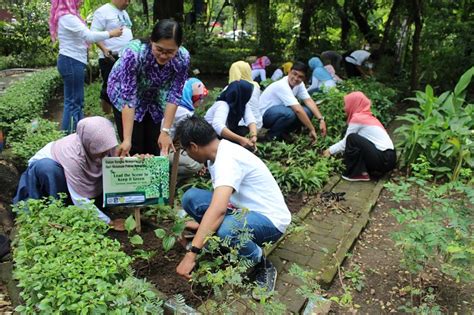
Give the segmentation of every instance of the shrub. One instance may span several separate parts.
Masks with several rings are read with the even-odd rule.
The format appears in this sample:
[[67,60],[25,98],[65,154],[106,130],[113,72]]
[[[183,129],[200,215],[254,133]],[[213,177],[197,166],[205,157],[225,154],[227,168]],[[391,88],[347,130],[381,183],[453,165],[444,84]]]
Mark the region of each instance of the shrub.
[[74,206],[65,207],[61,200],[30,200],[26,203],[19,203],[15,209],[17,212],[18,236],[15,242],[14,257],[15,265],[14,276],[18,281],[24,303],[15,310],[23,314],[43,313],[124,314],[154,314],[162,312],[161,303],[149,284],[133,277],[130,265],[132,259],[120,250],[120,243],[105,236],[109,226],[98,219],[95,211]]
[[17,82],[8,87],[4,94],[0,96],[0,128],[7,132],[11,129],[17,120],[22,119],[30,121],[35,118],[41,117],[45,106],[54,92],[60,87],[62,81],[59,74],[56,69],[51,68],[34,73],[23,80]]
[[31,122],[24,120],[17,121],[15,127],[9,135],[9,147],[11,147],[13,154],[19,159],[22,164],[26,165],[29,158],[30,158],[47,143],[54,141],[64,136],[63,132],[58,130],[58,123],[47,120],[46,119],[38,118]]
[[84,105],[84,114],[87,116],[106,116],[102,109],[101,104],[100,98],[100,94],[102,81],[100,80],[85,86]]
[[467,89],[474,73],[474,66],[460,78],[453,92],[447,91],[438,97],[434,95],[432,87],[427,85],[424,92],[418,90],[415,97],[410,99],[420,104],[418,108],[410,108],[407,113],[398,119],[407,122],[395,131],[400,136],[399,147],[403,165],[409,167],[423,154],[431,165],[436,166],[432,169],[435,176],[440,177],[446,176],[453,180],[457,179],[463,167],[474,167],[474,157],[472,153],[474,149],[474,142],[472,138],[472,131],[474,127],[474,104],[468,102],[465,98]]

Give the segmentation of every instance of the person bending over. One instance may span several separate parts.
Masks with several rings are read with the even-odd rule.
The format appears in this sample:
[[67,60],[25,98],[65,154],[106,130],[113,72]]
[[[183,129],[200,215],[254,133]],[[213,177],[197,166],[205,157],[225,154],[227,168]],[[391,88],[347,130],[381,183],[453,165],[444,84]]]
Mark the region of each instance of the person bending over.
[[[249,104],[256,94],[254,85],[244,80],[238,81],[234,81],[228,85],[220,95],[217,100],[208,110],[205,115],[205,120],[211,124],[219,136],[223,138],[239,144],[247,149],[256,150],[257,134],[256,120],[253,114],[252,109]],[[239,126],[239,123],[243,118],[244,126]]]
[[[182,205],[185,211],[199,224],[190,251],[186,254],[177,267],[177,273],[187,279],[191,279],[191,273],[196,263],[196,257],[205,245],[206,238],[214,233],[222,239],[230,238],[232,246],[237,245],[239,240],[238,229],[246,226],[250,231],[253,238],[240,246],[239,255],[255,264],[256,278],[256,284],[268,292],[274,289],[277,275],[276,268],[265,257],[261,246],[265,243],[277,241],[283,234],[291,221],[291,215],[278,185],[266,165],[255,155],[242,147],[227,140],[219,140],[212,126],[200,117],[192,116],[177,127],[177,134],[182,146],[193,159],[203,163],[207,161],[209,170],[212,180],[214,191],[210,191],[194,188],[187,190],[182,198]],[[243,209],[248,209],[243,214]]]
[[[118,144],[112,123],[105,118],[96,116],[83,119],[77,124],[77,132],[46,145],[33,156],[28,162],[28,168],[21,176],[16,195],[13,200],[13,204],[29,199],[38,199],[51,196],[58,199],[60,193],[66,193],[74,205],[89,207],[92,198],[100,197],[102,192],[102,159],[107,156],[115,156],[115,151]],[[124,219],[112,220],[96,207],[99,218],[118,230],[124,231]]]
[[361,92],[352,92],[344,97],[345,109],[347,117],[348,128],[343,139],[323,152],[323,155],[327,157],[338,153],[343,152],[344,161],[346,168],[342,178],[349,181],[369,181],[371,174],[379,176],[393,169],[396,164],[396,155],[393,143],[384,127],[376,117],[374,117],[371,111],[371,101]]

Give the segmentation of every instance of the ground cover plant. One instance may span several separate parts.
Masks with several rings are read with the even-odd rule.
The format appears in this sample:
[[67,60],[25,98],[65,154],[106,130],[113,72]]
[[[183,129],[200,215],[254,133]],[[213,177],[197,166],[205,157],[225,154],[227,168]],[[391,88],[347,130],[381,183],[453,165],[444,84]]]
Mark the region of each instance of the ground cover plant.
[[21,203],[16,206],[18,235],[15,241],[14,257],[15,263],[14,275],[22,289],[21,297],[25,302],[16,309],[20,314],[49,313],[60,312],[64,313],[125,314],[156,314],[162,312],[161,303],[149,283],[133,277],[130,265],[132,259],[120,250],[120,244],[104,235],[109,228],[104,222],[97,219],[97,213],[92,209],[86,209],[73,206],[66,207],[62,200],[29,200],[28,203]]

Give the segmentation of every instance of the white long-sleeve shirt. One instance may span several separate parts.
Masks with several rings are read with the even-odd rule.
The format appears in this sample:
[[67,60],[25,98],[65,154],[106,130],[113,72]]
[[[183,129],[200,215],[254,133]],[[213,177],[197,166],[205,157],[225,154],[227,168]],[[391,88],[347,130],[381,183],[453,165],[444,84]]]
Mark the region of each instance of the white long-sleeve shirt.
[[[257,130],[261,129],[263,125],[263,119],[260,111],[259,104],[259,100],[261,93],[260,87],[257,82],[256,84],[255,82],[253,91],[250,99],[246,105],[247,106],[251,109],[256,122]],[[244,118],[239,122],[239,126],[246,126],[249,124],[245,124]]]
[[59,54],[70,57],[87,65],[87,55],[88,43],[91,43],[105,40],[109,38],[110,36],[108,31],[96,32],[90,31],[77,16],[71,14],[67,14],[60,17],[58,23]]
[[[226,124],[230,109],[228,104],[224,101],[217,101],[209,108],[204,117],[207,122],[211,124],[218,135],[221,136],[223,128],[227,128]],[[256,120],[254,116],[251,107],[246,103],[245,110],[243,118],[245,126],[247,126],[252,123],[256,123]]]
[[[79,195],[70,185],[66,180],[67,185],[70,197],[74,205],[83,208],[88,208],[92,207],[98,214],[99,219],[109,224],[111,220],[108,216],[95,206],[91,200],[85,197]],[[48,158],[54,160],[53,156],[51,151],[53,142],[51,142],[46,145],[40,150],[32,157],[28,160],[28,165],[31,165],[32,163],[41,159]]]
[[331,155],[339,153],[345,150],[347,136],[354,133],[359,135],[365,138],[374,144],[378,150],[383,151],[390,149],[394,149],[393,143],[385,129],[379,126],[356,124],[352,124],[350,123],[343,139],[335,144],[329,147],[329,151]]

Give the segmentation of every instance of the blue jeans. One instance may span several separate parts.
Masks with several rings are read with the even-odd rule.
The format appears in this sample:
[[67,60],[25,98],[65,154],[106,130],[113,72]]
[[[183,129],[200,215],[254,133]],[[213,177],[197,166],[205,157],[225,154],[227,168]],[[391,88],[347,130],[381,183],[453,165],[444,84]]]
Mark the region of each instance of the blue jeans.
[[[256,263],[260,262],[263,252],[261,247],[264,243],[275,242],[282,236],[282,232],[280,232],[266,216],[253,211],[247,212],[243,217],[234,215],[232,210],[228,209],[223,221],[215,234],[222,239],[228,238],[232,247],[238,245],[238,240],[241,230],[244,226],[249,229],[252,236],[252,240],[247,242],[240,247],[238,254]],[[182,200],[182,205],[185,211],[198,222],[200,223],[211,202],[213,192],[195,188],[191,188],[184,193]]]
[[83,63],[77,60],[60,54],[58,58],[57,65],[58,70],[64,82],[64,108],[61,129],[65,131],[69,134],[75,132],[78,121],[84,117],[83,111],[84,99],[84,91],[85,71],[86,65]]
[[[267,137],[271,139],[275,138],[277,139],[281,139],[281,136],[285,133],[289,133],[293,131],[301,125],[300,121],[290,106],[280,105],[276,105],[266,110],[263,116],[263,127],[268,129]],[[303,106],[303,108],[310,119],[313,117],[312,113],[308,107]]]
[[18,187],[16,196],[14,197],[13,202],[15,204],[21,201],[29,199],[42,199],[40,198],[51,196],[55,198],[59,198],[59,193],[68,193],[67,183],[63,167],[55,161],[49,158],[43,158],[32,163],[21,176]]

